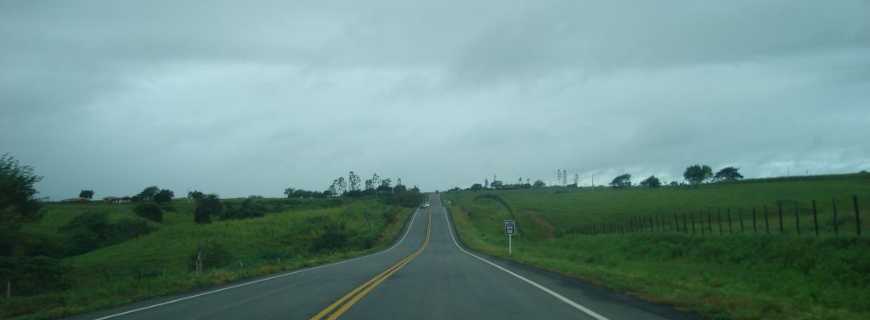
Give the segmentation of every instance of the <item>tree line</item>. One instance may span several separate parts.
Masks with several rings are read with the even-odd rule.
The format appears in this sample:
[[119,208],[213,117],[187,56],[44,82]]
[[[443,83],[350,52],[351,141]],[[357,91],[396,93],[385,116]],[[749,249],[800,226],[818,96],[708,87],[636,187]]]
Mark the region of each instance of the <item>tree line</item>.
[[[684,179],[691,185],[697,185],[709,182],[731,182],[740,180],[744,178],[739,172],[739,168],[731,166],[724,167],[714,174],[712,169],[709,165],[696,164],[687,167],[683,174]],[[616,176],[610,183],[610,186],[614,188],[625,188],[632,187],[631,175],[627,173]],[[660,179],[653,174],[640,182],[639,186],[643,187],[654,188],[660,187],[663,185]],[[677,186],[681,184],[676,181],[671,181],[670,186]]]

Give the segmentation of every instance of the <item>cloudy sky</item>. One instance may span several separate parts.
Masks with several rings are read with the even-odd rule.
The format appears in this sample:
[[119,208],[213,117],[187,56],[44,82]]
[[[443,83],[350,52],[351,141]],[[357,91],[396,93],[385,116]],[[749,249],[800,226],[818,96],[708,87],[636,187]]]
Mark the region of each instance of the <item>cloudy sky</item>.
[[866,1],[471,1],[36,1],[0,1],[0,153],[9,153],[45,177],[38,187],[42,195],[57,199],[75,196],[83,188],[95,189],[97,196],[132,194],[154,184],[183,193],[195,189],[227,196],[279,195],[286,186],[323,190],[334,177],[353,170],[366,177],[375,172],[429,190],[472,184],[494,174],[510,182],[523,178],[554,180],[557,167],[580,175],[582,184],[601,183],[624,171],[638,177],[654,174],[675,180],[687,165],[700,161],[716,168],[733,164],[750,177],[870,170],[870,3]]

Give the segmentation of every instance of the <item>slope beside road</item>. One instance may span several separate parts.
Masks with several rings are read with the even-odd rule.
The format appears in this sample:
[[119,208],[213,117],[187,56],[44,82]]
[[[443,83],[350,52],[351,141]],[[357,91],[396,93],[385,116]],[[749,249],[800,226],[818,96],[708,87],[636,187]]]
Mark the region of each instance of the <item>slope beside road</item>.
[[654,305],[588,285],[578,281],[529,267],[476,254],[462,247],[455,238],[448,215],[438,195],[431,195],[429,208],[417,210],[412,217],[406,232],[396,245],[382,252],[337,263],[274,276],[189,295],[141,303],[123,308],[77,317],[83,319],[406,319],[678,319],[693,318],[667,307]]

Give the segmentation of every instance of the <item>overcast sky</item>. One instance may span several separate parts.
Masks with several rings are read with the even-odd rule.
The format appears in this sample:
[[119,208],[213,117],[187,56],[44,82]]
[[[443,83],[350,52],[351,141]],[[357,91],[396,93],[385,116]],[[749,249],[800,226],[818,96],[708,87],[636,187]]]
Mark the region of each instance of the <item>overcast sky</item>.
[[524,178],[554,180],[557,167],[581,175],[581,185],[606,182],[619,173],[677,179],[688,164],[735,165],[748,177],[870,170],[870,2],[866,1],[488,1],[86,1],[0,1],[0,153],[9,153],[44,176],[39,195],[59,199],[76,196],[81,189],[94,189],[98,196],[134,194],[150,184],[172,189],[179,195],[195,189],[227,196],[280,195],[285,186],[324,190],[332,179],[352,169],[366,178],[375,172],[429,190],[468,185],[495,174],[509,183]]

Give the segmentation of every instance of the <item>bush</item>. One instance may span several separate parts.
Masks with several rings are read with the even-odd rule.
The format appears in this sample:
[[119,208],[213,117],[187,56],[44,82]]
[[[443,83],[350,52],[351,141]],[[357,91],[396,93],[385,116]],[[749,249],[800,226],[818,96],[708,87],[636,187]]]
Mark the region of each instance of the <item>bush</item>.
[[119,243],[148,233],[154,230],[146,222],[129,219],[123,219],[115,223],[110,223],[107,214],[103,212],[87,212],[76,217],[66,225],[58,229],[69,237],[66,253],[68,255],[75,255],[87,252],[103,247]]
[[210,194],[196,201],[196,208],[194,214],[194,219],[196,223],[200,224],[211,223],[211,215],[220,216],[224,209],[224,205],[216,194]]
[[139,216],[146,219],[156,222],[162,222],[163,212],[162,208],[158,204],[151,202],[146,202],[138,205],[134,208],[134,212]]
[[312,243],[312,251],[315,253],[326,251],[332,251],[347,246],[349,237],[347,228],[344,223],[331,220],[321,224],[323,231]]
[[262,217],[264,216],[267,209],[264,205],[262,205],[258,199],[253,197],[249,197],[243,201],[240,205],[227,204],[226,209],[221,216],[221,219],[242,219]]
[[35,257],[0,257],[0,280],[2,280],[4,291],[6,281],[11,281],[13,296],[20,296],[33,295],[49,291],[66,289],[68,285],[64,278],[66,270],[59,259],[52,258],[41,256]]
[[223,267],[231,263],[234,259],[232,255],[228,250],[218,243],[214,242],[207,242],[201,245],[190,255],[188,267],[192,271],[196,271],[197,261],[201,261],[202,265],[202,271],[210,270]]

